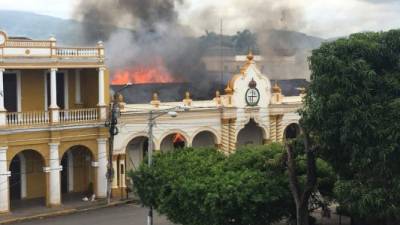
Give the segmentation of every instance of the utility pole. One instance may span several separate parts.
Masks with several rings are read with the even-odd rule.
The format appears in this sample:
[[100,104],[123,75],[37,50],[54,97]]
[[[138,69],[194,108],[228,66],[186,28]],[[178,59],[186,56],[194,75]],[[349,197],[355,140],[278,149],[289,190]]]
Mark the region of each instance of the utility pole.
[[[148,132],[148,164],[150,168],[152,164],[153,146],[153,130],[154,124],[153,111],[152,109],[149,113]],[[153,208],[151,204],[148,212],[147,225],[153,225]]]
[[[187,111],[190,109],[186,106],[177,106],[171,108],[158,111],[152,110],[151,109],[149,113],[148,126],[148,166],[151,167],[152,165],[152,159],[154,147],[153,142],[153,129],[155,122],[156,119],[162,116],[167,114],[171,117],[175,117],[178,115],[177,114],[176,110],[181,109],[185,111]],[[147,225],[153,225],[153,206],[151,205],[150,204],[147,219]]]
[[114,136],[118,134],[118,128],[117,126],[118,122],[118,118],[120,114],[119,103],[119,94],[123,89],[127,88],[130,84],[126,84],[126,85],[114,93],[113,98],[113,99],[108,121],[106,121],[105,126],[109,128],[109,145],[108,158],[107,175],[106,173],[107,181],[107,203],[110,204],[111,202],[111,198],[112,184],[114,176],[114,172],[112,162],[113,152],[114,140]]
[[221,73],[220,75],[221,77],[221,94],[224,89],[224,66],[223,49],[223,20],[221,17],[220,24],[220,57],[221,69],[220,67]]

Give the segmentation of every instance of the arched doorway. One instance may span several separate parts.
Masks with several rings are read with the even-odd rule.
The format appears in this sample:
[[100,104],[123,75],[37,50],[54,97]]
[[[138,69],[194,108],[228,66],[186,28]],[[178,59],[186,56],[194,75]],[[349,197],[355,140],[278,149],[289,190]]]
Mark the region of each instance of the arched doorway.
[[63,155],[61,162],[63,169],[61,173],[61,190],[63,194],[70,193],[75,193],[84,194],[86,197],[94,192],[93,182],[94,176],[94,172],[92,166],[93,156],[89,148],[79,145],[78,146],[74,146],[68,149]]
[[239,131],[237,138],[237,143],[236,145],[237,147],[245,145],[262,145],[263,143],[264,136],[264,132],[262,128],[258,126],[258,125],[252,118],[245,126],[244,128]]
[[285,128],[284,133],[284,138],[287,139],[292,139],[297,138],[300,133],[300,128],[298,124],[294,123],[290,124]]
[[41,205],[45,205],[46,189],[46,177],[43,169],[45,166],[45,161],[41,154],[34,150],[24,150],[15,155],[11,162],[9,168],[11,175],[9,179],[10,199],[11,204],[10,207],[12,209],[21,208],[25,208],[29,206]]
[[128,144],[126,148],[127,160],[126,170],[128,171],[135,170],[139,167],[141,163],[145,158],[147,154],[148,148],[148,138],[144,136],[140,136],[131,140]]
[[10,166],[11,176],[9,180],[10,190],[10,199],[13,200],[18,200],[23,198],[21,195],[21,175],[22,177],[21,170],[21,162],[19,154],[12,159]]
[[181,149],[187,146],[187,141],[185,137],[180,133],[172,133],[174,134],[170,134],[163,139],[160,146],[160,150],[163,151],[169,151],[177,149]]
[[192,142],[192,147],[215,147],[217,143],[217,137],[212,132],[208,131],[202,131],[195,135]]

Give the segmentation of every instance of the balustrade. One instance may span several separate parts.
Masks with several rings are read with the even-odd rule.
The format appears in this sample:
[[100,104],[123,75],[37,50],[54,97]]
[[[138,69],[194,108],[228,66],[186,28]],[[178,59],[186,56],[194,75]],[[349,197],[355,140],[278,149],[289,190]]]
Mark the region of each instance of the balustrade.
[[[34,111],[30,112],[7,112],[6,119],[7,126],[32,126],[49,125],[51,121],[50,120],[50,112],[46,111]],[[66,123],[71,124],[78,123],[76,124],[94,121],[96,121],[99,119],[98,114],[98,108],[87,108],[83,109],[60,110],[58,111],[59,115],[59,123],[64,124]]]

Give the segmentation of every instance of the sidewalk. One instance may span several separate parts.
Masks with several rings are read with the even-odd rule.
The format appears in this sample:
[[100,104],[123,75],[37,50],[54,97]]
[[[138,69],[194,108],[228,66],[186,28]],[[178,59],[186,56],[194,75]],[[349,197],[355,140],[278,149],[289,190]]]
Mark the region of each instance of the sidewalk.
[[97,200],[93,202],[89,202],[79,201],[75,199],[66,199],[60,207],[52,208],[48,208],[37,204],[33,206],[30,201],[26,201],[22,204],[18,202],[16,208],[11,210],[11,212],[6,214],[0,214],[0,225],[31,220],[40,219],[70,214],[80,212],[92,210],[109,207],[116,206],[129,203],[138,202],[133,199],[127,199],[123,200],[119,199],[115,199],[108,205],[105,199]]

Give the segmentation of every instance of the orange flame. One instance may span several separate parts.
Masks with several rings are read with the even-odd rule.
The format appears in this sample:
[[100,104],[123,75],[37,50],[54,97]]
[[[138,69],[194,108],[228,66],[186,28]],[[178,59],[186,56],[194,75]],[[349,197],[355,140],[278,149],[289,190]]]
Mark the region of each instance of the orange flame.
[[161,59],[157,59],[153,64],[149,66],[145,65],[137,66],[133,68],[122,70],[118,70],[115,72],[111,83],[115,85],[121,85],[129,83],[137,84],[158,83],[166,83],[179,82],[169,73]]
[[179,133],[176,133],[175,137],[174,135],[173,143],[182,142],[186,141],[185,140],[183,136]]

